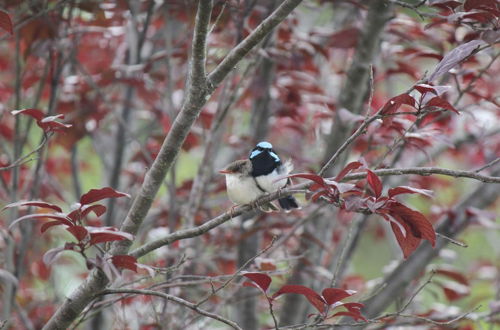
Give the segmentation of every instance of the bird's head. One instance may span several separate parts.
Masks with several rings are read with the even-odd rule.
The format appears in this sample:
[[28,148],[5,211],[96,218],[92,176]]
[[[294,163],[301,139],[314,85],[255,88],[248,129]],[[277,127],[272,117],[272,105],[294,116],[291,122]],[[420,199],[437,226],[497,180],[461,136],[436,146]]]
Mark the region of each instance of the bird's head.
[[266,141],[261,141],[263,142],[259,142],[251,152],[249,156],[249,160],[254,160],[261,157],[265,154],[269,155],[276,163],[280,163],[281,161],[280,159],[273,149],[273,148],[272,144]]
[[249,174],[252,170],[252,165],[250,161],[248,160],[238,160],[234,162],[233,162],[227,166],[223,169],[219,171],[219,173],[227,175],[234,175]]

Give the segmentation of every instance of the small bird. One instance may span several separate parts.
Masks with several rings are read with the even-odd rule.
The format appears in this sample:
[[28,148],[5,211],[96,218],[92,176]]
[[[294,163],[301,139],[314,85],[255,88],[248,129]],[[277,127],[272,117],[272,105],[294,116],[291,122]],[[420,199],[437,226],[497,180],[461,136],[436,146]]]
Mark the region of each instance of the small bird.
[[[247,204],[268,193],[272,193],[281,189],[290,183],[290,179],[285,178],[293,170],[293,166],[289,160],[283,164],[281,160],[274,150],[271,143],[264,141],[257,144],[250,154],[248,159],[235,161],[219,172],[225,174],[227,191],[230,200],[237,204]],[[300,208],[294,196],[288,196],[279,199],[278,201],[282,209],[289,211],[295,208]],[[268,203],[260,207],[265,212],[277,211],[278,209],[273,203]]]

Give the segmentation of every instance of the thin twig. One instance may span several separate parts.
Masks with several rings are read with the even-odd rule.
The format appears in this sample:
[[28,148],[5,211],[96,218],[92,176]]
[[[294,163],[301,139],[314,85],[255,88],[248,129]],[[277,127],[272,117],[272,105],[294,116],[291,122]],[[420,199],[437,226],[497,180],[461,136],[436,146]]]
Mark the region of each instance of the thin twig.
[[208,35],[212,34],[215,28],[219,22],[222,16],[223,15],[228,2],[227,0],[223,3],[223,4],[218,15],[214,21],[214,22],[209,30]]
[[279,327],[276,317],[274,313],[272,302],[272,300],[270,299],[268,299],[269,309],[270,314],[273,320],[274,325],[276,330],[280,329],[279,328]]
[[354,229],[357,225],[357,222],[352,222],[350,228],[349,226],[348,234],[344,243],[342,249],[340,256],[336,264],[335,272],[334,273],[332,279],[330,283],[330,287],[335,287],[338,283],[338,279],[347,250],[350,245],[349,243],[351,239]]
[[364,133],[366,128],[374,121],[380,118],[379,112],[377,114],[365,120],[360,126],[342,145],[335,153],[326,163],[321,169],[318,173],[321,177],[329,168],[333,166],[339,157],[349,146],[356,138]]
[[4,167],[0,167],[0,171],[10,170],[11,169],[22,165],[33,160],[34,159],[28,158],[32,155],[36,153],[42,149],[44,147],[51,135],[44,133],[42,139],[41,143],[33,150],[31,151],[27,154],[19,158],[15,161],[9,165]]
[[401,317],[418,319],[435,325],[441,326],[445,326],[450,325],[465,318],[470,314],[482,307],[483,306],[479,305],[465,313],[458,316],[450,320],[446,321],[436,321],[432,319],[425,317],[415,315],[403,314],[398,314],[397,316]]
[[441,238],[446,240],[455,245],[466,248],[469,246],[467,244],[456,240],[449,237],[443,234],[436,232],[436,236],[441,237]]
[[275,235],[269,245],[262,250],[251,258],[246,261],[241,267],[237,269],[235,273],[226,281],[219,287],[215,289],[208,295],[204,298],[199,301],[196,305],[198,307],[207,301],[212,297],[218,292],[226,287],[252,262],[267,251],[272,247],[276,239]]
[[[500,177],[492,176],[481,175],[470,171],[458,170],[453,170],[444,168],[432,167],[411,167],[407,168],[399,168],[379,169],[372,171],[379,176],[385,176],[413,174],[424,176],[436,174],[439,175],[443,175],[457,178],[461,177],[475,179],[487,183],[500,183]],[[342,181],[347,181],[352,180],[361,179],[366,177],[366,173],[358,173],[346,175]]]
[[494,160],[479,168],[475,170],[474,169],[474,173],[478,173],[484,170],[493,166],[499,162],[500,162],[500,157],[499,157]]
[[411,4],[403,1],[397,0],[390,0],[390,2],[405,8],[412,9],[423,21],[425,18],[425,16],[431,17],[435,17],[437,15],[433,14],[425,13],[418,10],[418,8],[424,4],[425,4],[426,0],[422,0],[422,1],[414,5]]

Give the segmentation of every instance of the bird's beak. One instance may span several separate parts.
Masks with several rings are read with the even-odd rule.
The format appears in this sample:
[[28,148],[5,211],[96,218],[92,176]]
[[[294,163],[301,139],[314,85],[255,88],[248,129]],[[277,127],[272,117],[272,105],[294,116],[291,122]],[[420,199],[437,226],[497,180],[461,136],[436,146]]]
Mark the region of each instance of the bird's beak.
[[219,173],[224,174],[231,174],[234,172],[227,170],[220,170]]

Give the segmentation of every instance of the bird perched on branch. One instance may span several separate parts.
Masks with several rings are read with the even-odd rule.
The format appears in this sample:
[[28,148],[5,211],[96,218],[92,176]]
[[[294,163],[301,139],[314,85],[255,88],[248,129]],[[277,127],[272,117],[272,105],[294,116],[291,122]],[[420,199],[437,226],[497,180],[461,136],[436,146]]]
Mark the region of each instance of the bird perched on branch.
[[[247,204],[266,194],[278,191],[290,183],[290,179],[286,177],[294,167],[289,160],[283,164],[279,157],[273,149],[271,143],[265,141],[257,144],[250,154],[248,159],[235,161],[219,172],[225,174],[227,191],[230,200],[237,204]],[[288,196],[279,199],[278,202],[282,209],[289,211],[295,208],[300,208],[294,196]],[[260,209],[266,212],[276,211],[280,210],[271,202],[261,206]]]

